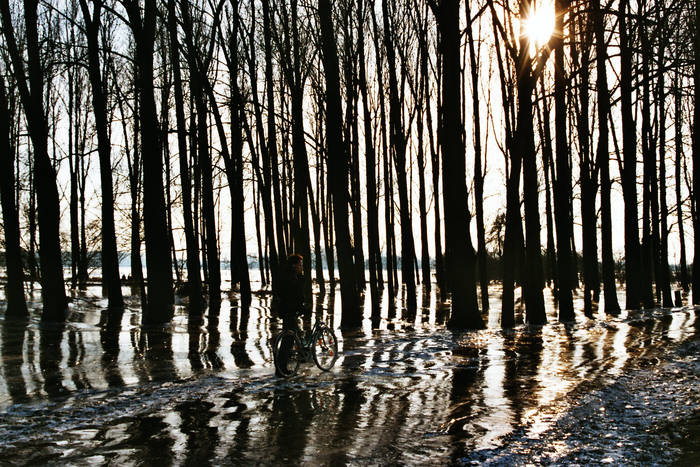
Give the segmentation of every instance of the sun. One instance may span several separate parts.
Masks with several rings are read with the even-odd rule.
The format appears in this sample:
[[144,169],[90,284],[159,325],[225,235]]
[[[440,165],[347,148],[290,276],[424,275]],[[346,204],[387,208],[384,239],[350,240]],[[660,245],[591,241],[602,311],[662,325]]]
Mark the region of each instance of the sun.
[[529,39],[532,46],[539,48],[548,42],[553,32],[555,21],[554,5],[552,3],[544,2],[539,5],[533,4],[532,10],[523,25],[523,32]]

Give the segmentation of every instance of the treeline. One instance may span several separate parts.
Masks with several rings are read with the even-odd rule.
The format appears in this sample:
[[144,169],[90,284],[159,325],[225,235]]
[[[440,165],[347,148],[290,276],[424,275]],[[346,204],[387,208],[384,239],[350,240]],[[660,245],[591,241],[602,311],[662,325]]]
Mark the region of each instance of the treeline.
[[[91,221],[100,241],[102,276],[112,321],[119,321],[124,303],[119,279],[118,243],[128,240],[135,293],[141,296],[144,324],[164,323],[172,319],[175,285],[184,284],[192,316],[219,314],[222,250],[230,252],[231,276],[244,305],[251,301],[248,254],[258,254],[263,285],[277,288],[281,262],[292,251],[305,256],[306,295],[311,295],[312,276],[325,291],[324,265],[332,288],[338,271],[342,303],[342,326],[361,325],[360,295],[369,283],[373,312],[378,311],[380,291],[386,286],[391,301],[404,286],[408,310],[416,310],[416,283],[431,288],[433,273],[442,300],[451,299],[450,327],[482,328],[480,306],[487,309],[490,254],[502,264],[502,325],[514,325],[514,289],[520,284],[529,323],[545,323],[543,289],[547,280],[555,289],[561,321],[573,320],[573,291],[582,286],[587,315],[603,291],[606,313],[618,313],[613,242],[612,194],[618,182],[624,199],[624,257],[627,309],[672,304],[668,237],[678,234],[681,287],[699,290],[700,271],[689,271],[685,240],[687,228],[697,231],[700,154],[697,138],[698,2],[666,0],[555,2],[553,6],[529,1],[379,0],[216,0],[69,0],[65,2],[0,0],[2,47],[0,98],[0,187],[6,255],[8,316],[25,316],[24,273],[41,282],[44,321],[64,321],[67,305],[61,249],[70,249],[71,288],[86,283]],[[505,205],[488,228],[484,205],[488,162],[504,168],[500,183]],[[554,7],[554,34],[539,41],[531,18],[547,7]],[[67,206],[70,238],[62,242],[61,215]],[[582,245],[575,245],[574,224],[581,224]],[[145,247],[146,277],[142,275],[141,248]],[[254,236],[257,252],[246,249]],[[256,221],[245,223],[250,208]],[[231,208],[222,213],[222,196]],[[578,246],[583,274],[578,275]]]

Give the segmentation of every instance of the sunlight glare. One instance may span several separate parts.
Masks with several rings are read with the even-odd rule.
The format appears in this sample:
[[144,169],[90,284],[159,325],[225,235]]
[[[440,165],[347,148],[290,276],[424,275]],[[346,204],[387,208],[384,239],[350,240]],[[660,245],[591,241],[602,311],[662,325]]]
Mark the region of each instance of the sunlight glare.
[[546,2],[536,7],[533,4],[533,9],[531,13],[524,23],[524,32],[529,39],[532,45],[538,48],[542,46],[548,42],[553,32],[555,20],[554,4]]

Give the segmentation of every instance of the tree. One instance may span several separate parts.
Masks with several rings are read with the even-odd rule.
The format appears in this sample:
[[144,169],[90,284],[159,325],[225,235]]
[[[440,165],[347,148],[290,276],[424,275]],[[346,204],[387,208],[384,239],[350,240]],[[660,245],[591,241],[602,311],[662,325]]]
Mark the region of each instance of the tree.
[[359,327],[361,323],[361,314],[358,308],[358,289],[354,279],[354,269],[351,243],[348,224],[348,195],[346,189],[348,185],[348,156],[344,148],[342,133],[340,87],[340,80],[335,33],[330,0],[319,0],[318,10],[321,33],[321,47],[326,85],[326,134],[328,161],[328,184],[332,195],[333,213],[341,288],[342,311],[341,326],[346,328]]
[[38,0],[24,0],[24,15],[27,43],[27,72],[17,43],[8,0],[1,0],[0,5],[0,12],[5,39],[28,125],[34,153],[33,175],[37,194],[40,244],[39,248],[43,310],[42,321],[56,321],[61,322],[65,320],[67,304],[64,284],[59,229],[60,210],[55,170],[48,153],[48,128],[43,99],[44,84],[40,45],[38,34]]
[[102,201],[101,206],[101,216],[102,274],[103,288],[107,289],[108,303],[112,319],[119,320],[124,305],[119,274],[119,263],[117,251],[112,176],[111,144],[108,130],[107,99],[105,94],[107,86],[103,80],[99,55],[99,42],[100,18],[102,5],[100,0],[93,0],[93,11],[91,15],[87,0],[80,0],[88,46],[88,69],[92,90],[92,102],[97,133]]
[[123,4],[127,11],[135,45],[135,54],[134,58],[137,68],[135,87],[138,93],[140,128],[140,146],[143,162],[143,213],[146,253],[147,277],[147,303],[143,304],[143,324],[158,324],[167,322],[172,318],[174,301],[171,258],[166,227],[166,210],[163,187],[163,163],[154,95],[153,55],[156,27],[157,10],[155,0],[145,0],[143,7],[143,16],[138,0],[124,0]]
[[28,315],[23,284],[23,270],[20,245],[20,239],[19,218],[15,201],[15,170],[12,156],[14,151],[11,145],[9,115],[10,115],[4,78],[0,78],[0,200],[2,208],[3,228],[5,239],[5,255],[7,282],[5,287],[7,304],[6,317],[23,318]]
[[479,311],[476,292],[475,277],[476,258],[471,242],[468,223],[469,218],[465,174],[465,149],[462,137],[461,97],[460,93],[461,85],[459,49],[460,39],[459,16],[459,2],[447,0],[431,1],[431,7],[436,18],[440,41],[438,46],[442,61],[442,100],[440,120],[440,137],[442,156],[443,197],[445,209],[446,269],[452,302],[452,313],[448,325],[452,328],[482,328],[484,324]]

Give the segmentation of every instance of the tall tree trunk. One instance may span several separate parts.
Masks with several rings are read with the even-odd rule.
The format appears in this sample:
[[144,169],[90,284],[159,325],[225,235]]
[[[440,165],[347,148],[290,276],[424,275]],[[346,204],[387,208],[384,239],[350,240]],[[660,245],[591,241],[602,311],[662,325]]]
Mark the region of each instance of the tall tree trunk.
[[697,224],[700,217],[700,106],[696,104],[700,101],[700,93],[698,90],[700,86],[700,49],[700,28],[697,27],[700,16],[700,2],[696,2],[695,15],[695,60],[693,84],[694,92],[694,107],[692,139],[693,151],[693,187],[694,209],[694,250],[695,258],[693,262],[692,281],[692,300],[694,305],[700,304],[700,263],[698,255],[700,254],[700,228]]
[[346,188],[348,184],[347,164],[349,163],[342,139],[340,80],[335,33],[333,24],[330,0],[320,0],[318,9],[321,28],[321,45],[326,85],[326,130],[327,134],[329,173],[328,185],[332,192],[333,210],[341,287],[342,312],[341,325],[346,328],[360,327],[362,316],[359,307],[358,290],[353,272],[352,246],[348,224],[348,202]]
[[681,194],[681,170],[683,158],[682,109],[682,98],[678,68],[676,68],[674,79],[674,100],[675,160],[674,168],[677,221],[679,233],[680,255],[680,275],[679,279],[681,288],[686,292],[689,290],[689,284],[687,266],[683,212],[683,204]]
[[43,97],[43,72],[41,63],[37,16],[38,0],[25,0],[24,5],[25,32],[27,43],[28,75],[25,74],[24,61],[17,44],[8,0],[1,0],[0,10],[5,38],[28,124],[34,152],[34,182],[37,194],[40,243],[39,247],[43,309],[42,314],[42,321],[57,321],[61,322],[65,320],[67,303],[64,284],[59,230],[60,210],[55,171],[48,154],[48,127],[44,110]]
[[641,259],[638,232],[638,215],[636,181],[637,148],[636,127],[632,110],[632,75],[633,71],[632,46],[627,27],[627,13],[629,0],[621,0],[619,8],[619,22],[621,54],[620,81],[623,147],[623,160],[621,178],[624,202],[625,232],[625,247],[626,309],[639,309],[642,303],[641,274]]
[[[357,10],[358,59],[359,63],[359,88],[363,103],[363,113],[365,144],[366,205],[367,209],[367,223],[368,257],[370,292],[373,315],[379,310],[379,277],[381,277],[382,261],[379,244],[378,209],[376,174],[376,157],[372,126],[372,119],[369,108],[369,102],[367,86],[367,76],[365,62],[365,35],[364,31],[365,17],[365,2],[360,0]],[[368,7],[373,9],[373,4],[369,3]]]
[[[598,171],[595,161],[592,157],[590,145],[590,128],[588,111],[590,102],[589,94],[590,76],[590,50],[593,38],[592,24],[589,13],[583,12],[578,12],[578,35],[581,39],[580,51],[581,55],[580,70],[580,80],[578,84],[579,108],[577,112],[577,128],[580,157],[581,212],[582,232],[582,255],[584,282],[584,312],[587,316],[592,317],[592,302],[599,300],[599,287],[597,233],[597,224],[595,200],[597,195]],[[578,58],[579,49],[572,45],[572,55]]]
[[406,178],[406,141],[401,114],[401,103],[399,99],[398,81],[396,71],[396,60],[394,47],[391,36],[393,29],[390,24],[387,0],[382,0],[382,5],[384,28],[384,38],[389,76],[389,88],[390,106],[389,117],[390,139],[396,171],[396,177],[399,195],[399,210],[401,229],[401,263],[402,281],[406,288],[407,301],[406,306],[409,311],[415,311],[417,306],[414,270],[413,266],[415,255],[411,216],[408,197],[408,190]]
[[594,11],[594,23],[596,47],[596,79],[598,110],[598,142],[596,158],[600,173],[601,207],[601,237],[602,271],[604,291],[604,305],[606,314],[618,314],[620,310],[616,292],[615,271],[612,242],[611,184],[609,169],[609,156],[608,129],[607,122],[610,110],[610,98],[607,79],[607,49],[605,43],[604,14],[600,4],[600,0],[594,0],[592,7]]
[[452,313],[448,325],[452,328],[482,328],[484,324],[479,311],[476,290],[475,266],[476,260],[470,237],[468,221],[469,217],[465,173],[465,148],[461,135],[463,130],[462,126],[460,94],[461,89],[459,47],[460,41],[459,16],[459,2],[442,0],[434,8],[440,37],[439,52],[443,59],[442,78],[442,108],[440,137],[443,161],[442,172],[444,188],[443,194],[445,205],[446,267],[452,301]]
[[489,309],[488,290],[487,252],[486,248],[483,201],[484,181],[484,172],[482,168],[481,127],[479,97],[478,66],[477,55],[475,51],[470,8],[468,0],[465,2],[467,19],[467,37],[469,48],[471,78],[472,82],[472,89],[474,148],[474,188],[477,226],[478,266],[482,308],[485,312]]
[[167,240],[166,221],[166,210],[163,187],[163,171],[161,145],[158,135],[158,123],[154,95],[154,86],[153,59],[157,8],[154,0],[145,0],[142,19],[140,5],[133,0],[125,4],[134,36],[136,53],[135,60],[137,67],[137,85],[140,107],[141,149],[143,157],[143,213],[146,253],[148,294],[143,316],[143,324],[159,324],[168,322],[172,318],[174,300],[171,256]]
[[[641,128],[643,173],[642,194],[642,251],[641,255],[642,263],[642,301],[645,308],[652,308],[656,306],[656,301],[653,294],[652,283],[653,277],[657,274],[654,247],[656,234],[651,230],[656,228],[652,218],[655,205],[654,196],[654,184],[656,176],[656,154],[653,148],[651,121],[651,104],[650,100],[651,84],[650,56],[651,52],[648,34],[646,31],[647,25],[643,24],[644,18],[639,18],[640,23],[638,28],[641,39],[641,76],[642,98],[641,115],[642,119]],[[640,13],[646,14],[646,1],[644,0],[639,5]]]
[[102,274],[103,288],[107,291],[110,322],[117,323],[121,317],[124,304],[121,289],[114,217],[114,208],[111,153],[111,143],[108,130],[106,85],[102,76],[99,57],[99,36],[101,8],[101,2],[95,2],[92,16],[86,0],[79,0],[85,25],[88,49],[88,72],[92,90],[92,101],[97,137],[102,201],[101,206],[101,222]]
[[670,283],[670,273],[668,261],[668,209],[666,195],[666,113],[665,67],[664,58],[666,47],[666,38],[664,34],[666,27],[665,20],[661,18],[661,9],[657,7],[656,18],[659,30],[658,55],[657,99],[659,146],[659,181],[658,185],[659,195],[659,210],[660,224],[657,228],[659,232],[659,249],[657,253],[659,268],[657,274],[657,284],[660,289],[663,307],[673,307],[673,302]]
[[187,146],[187,130],[185,120],[183,89],[180,65],[179,44],[177,33],[177,20],[175,8],[175,0],[168,0],[168,30],[170,42],[170,58],[173,69],[173,77],[179,165],[183,211],[183,219],[186,247],[187,285],[189,300],[188,311],[191,317],[201,315],[202,309],[202,290],[198,243],[194,230],[192,215],[192,191]]
[[233,12],[233,23],[229,32],[228,54],[231,95],[230,113],[231,119],[231,152],[232,164],[227,168],[232,204],[231,259],[232,282],[238,282],[240,289],[241,301],[244,308],[250,305],[252,298],[248,264],[244,214],[243,161],[243,137],[242,132],[243,122],[245,118],[243,101],[237,80],[240,69],[238,54],[239,12],[239,0],[232,0],[231,4]]
[[[395,264],[393,252],[395,235],[394,234],[393,225],[391,221],[393,209],[393,194],[390,189],[391,181],[391,167],[387,160],[389,158],[386,139],[387,132],[386,127],[385,94],[385,89],[383,73],[377,73],[379,92],[380,127],[379,129],[382,145],[382,159],[383,163],[385,227],[386,232],[387,284],[389,300],[393,304],[396,293],[397,285],[395,279]],[[375,8],[369,8],[373,23],[375,56],[376,65],[379,70],[383,70],[383,57],[381,54],[378,25],[376,19]]]
[[[555,143],[556,159],[555,218],[557,234],[558,284],[559,321],[573,321],[574,317],[572,291],[571,272],[573,266],[570,239],[572,235],[572,220],[570,216],[571,170],[569,163],[569,156],[567,128],[566,81],[564,65],[564,48],[563,44],[564,30],[564,15],[569,6],[568,0],[557,0],[555,8],[556,12],[555,30],[559,33],[555,34],[554,51],[555,60],[554,69],[554,88],[556,144]],[[531,250],[530,239],[528,234],[528,256]],[[582,110],[587,112],[587,108]]]
[[[279,173],[278,156],[278,151],[276,137],[274,86],[272,63],[272,50],[271,37],[272,19],[270,13],[269,0],[262,0],[263,20],[263,26],[265,61],[265,72],[267,107],[267,146],[268,160],[271,171],[272,179],[272,190],[274,197],[274,203],[275,223],[277,242],[277,252],[281,258],[286,258],[286,253],[284,229],[285,219],[282,213],[281,192],[281,186]],[[277,268],[278,264],[273,264],[273,268]],[[273,288],[275,282],[273,278]]]
[[5,294],[7,303],[6,318],[26,318],[28,314],[23,285],[23,271],[20,242],[19,218],[15,201],[15,173],[13,161],[13,150],[10,135],[10,116],[4,78],[0,78],[0,200],[2,207],[3,228],[5,243],[5,255],[7,282],[5,288]]
[[552,193],[553,183],[550,185],[550,175],[554,176],[550,169],[553,159],[553,154],[550,125],[549,109],[544,86],[544,80],[540,80],[542,93],[542,103],[544,118],[540,114],[538,105],[537,111],[540,135],[542,143],[542,163],[544,175],[545,189],[545,211],[547,231],[547,265],[548,273],[546,277],[548,284],[551,280],[553,294],[556,297],[558,290],[556,249],[555,249],[552,201]]

